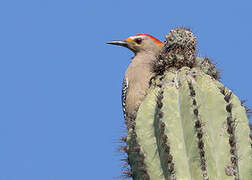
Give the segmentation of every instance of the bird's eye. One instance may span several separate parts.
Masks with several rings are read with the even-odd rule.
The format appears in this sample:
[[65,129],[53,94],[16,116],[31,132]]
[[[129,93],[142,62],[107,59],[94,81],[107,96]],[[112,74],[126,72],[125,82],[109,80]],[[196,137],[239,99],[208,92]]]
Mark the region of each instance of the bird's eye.
[[136,38],[135,41],[137,44],[141,44],[142,43],[142,39],[140,38]]

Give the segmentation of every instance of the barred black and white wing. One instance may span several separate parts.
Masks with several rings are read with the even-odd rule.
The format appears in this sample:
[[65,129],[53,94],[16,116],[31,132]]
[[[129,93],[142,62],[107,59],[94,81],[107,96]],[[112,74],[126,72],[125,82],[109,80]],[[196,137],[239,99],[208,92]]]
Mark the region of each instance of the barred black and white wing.
[[125,121],[127,121],[126,118],[127,120],[127,115],[126,102],[128,87],[128,79],[126,78],[123,79],[122,88],[122,94],[121,98],[122,102],[123,113]]

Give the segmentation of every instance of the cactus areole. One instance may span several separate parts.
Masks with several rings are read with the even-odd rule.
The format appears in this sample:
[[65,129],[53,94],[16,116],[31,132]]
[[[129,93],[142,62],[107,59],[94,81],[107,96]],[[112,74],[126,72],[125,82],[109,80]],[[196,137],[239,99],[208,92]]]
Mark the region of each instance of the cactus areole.
[[248,180],[252,180],[252,153],[249,124],[245,109],[235,94],[218,81],[219,74],[215,67],[208,58],[200,58],[195,56],[196,46],[196,39],[190,30],[179,27],[168,34],[164,43],[163,49],[158,56],[153,68],[156,75],[152,80],[148,93],[139,108],[137,114],[133,127],[128,130],[128,135],[124,139],[126,146],[122,148],[128,154],[127,162],[129,166],[129,170],[124,172],[125,176],[130,177],[135,180]]

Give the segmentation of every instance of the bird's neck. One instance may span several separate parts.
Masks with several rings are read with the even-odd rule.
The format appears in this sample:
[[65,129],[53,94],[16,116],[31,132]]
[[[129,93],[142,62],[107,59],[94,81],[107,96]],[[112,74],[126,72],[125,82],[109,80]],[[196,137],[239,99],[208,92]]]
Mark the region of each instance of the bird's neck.
[[133,58],[132,59],[131,63],[136,64],[148,64],[153,62],[154,61],[155,61],[157,54],[156,52],[144,51],[142,52],[137,52]]

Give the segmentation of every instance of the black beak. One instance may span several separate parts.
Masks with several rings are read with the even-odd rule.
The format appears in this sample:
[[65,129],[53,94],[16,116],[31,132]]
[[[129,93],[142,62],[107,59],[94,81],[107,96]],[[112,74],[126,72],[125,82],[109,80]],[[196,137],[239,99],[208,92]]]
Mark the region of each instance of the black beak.
[[107,44],[118,45],[119,46],[128,47],[128,43],[125,41],[119,40],[115,40],[117,41],[113,41],[107,42]]

